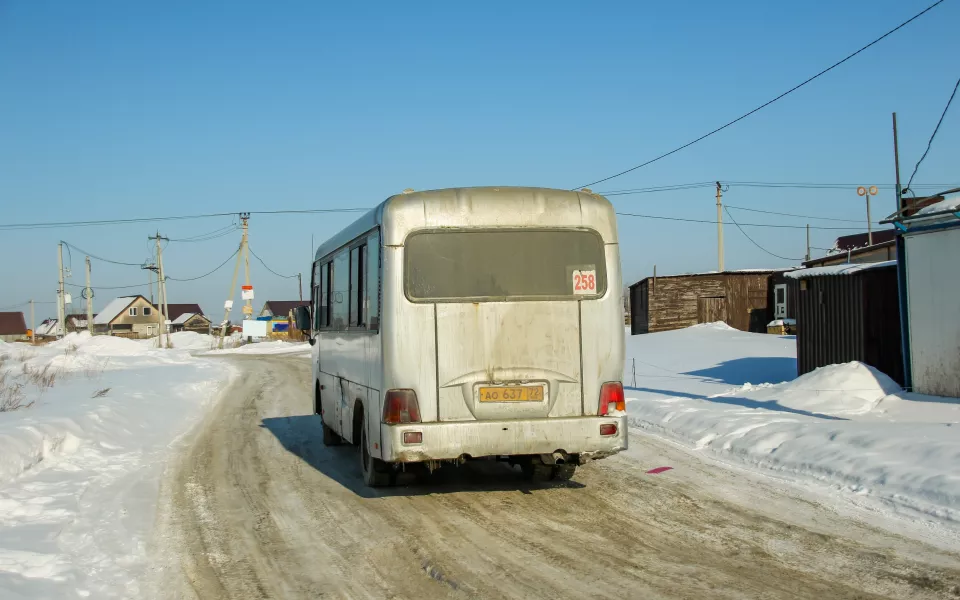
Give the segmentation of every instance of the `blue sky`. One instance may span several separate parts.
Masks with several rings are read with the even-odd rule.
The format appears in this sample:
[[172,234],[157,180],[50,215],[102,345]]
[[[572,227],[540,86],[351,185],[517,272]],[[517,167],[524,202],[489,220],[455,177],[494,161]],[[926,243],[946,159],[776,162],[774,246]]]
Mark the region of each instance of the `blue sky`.
[[[250,210],[367,207],[400,190],[470,185],[531,185],[571,188],[616,172],[680,145],[784,91],[924,8],[930,0],[861,0],[845,2],[505,3],[390,3],[363,5],[292,2],[272,6],[260,2],[74,3],[0,0],[0,223],[159,216]],[[926,16],[798,92],[694,147],[593,189],[600,191],[702,181],[892,183],[891,111],[898,111],[903,177],[913,170],[958,75],[955,24],[960,22],[960,2],[949,0]],[[0,308],[25,299],[55,300],[57,241],[62,239],[97,255],[125,262],[142,262],[151,252],[147,236],[157,231],[174,239],[197,235],[229,225],[229,218],[136,225],[0,232]],[[625,283],[650,275],[716,268],[715,225],[620,218]],[[276,272],[308,272],[311,235],[318,243],[349,223],[355,214],[288,217],[258,216],[251,221],[251,246]],[[859,220],[866,211],[854,190],[799,190],[732,187],[724,197],[730,205]],[[619,211],[707,219],[716,218],[712,189],[612,197]],[[234,251],[240,234],[201,243],[168,245],[164,260],[169,276],[187,278],[209,271]],[[954,106],[914,183],[957,183],[960,118]],[[204,280],[169,285],[172,302],[197,302],[218,319],[229,284],[229,267]],[[789,265],[760,251],[733,228],[725,229],[727,268]],[[748,229],[757,242],[782,257],[802,257],[803,230]],[[296,298],[296,280],[280,280],[253,261],[257,300]],[[145,283],[142,270],[94,261],[94,286]],[[804,225],[808,220],[734,211],[740,221]],[[883,191],[874,201],[875,217],[894,210],[893,192]],[[829,247],[839,231],[814,230],[813,246]],[[73,282],[82,284],[82,256],[73,252]],[[116,293],[104,290],[95,299],[98,310]],[[37,317],[56,312],[51,303]]]

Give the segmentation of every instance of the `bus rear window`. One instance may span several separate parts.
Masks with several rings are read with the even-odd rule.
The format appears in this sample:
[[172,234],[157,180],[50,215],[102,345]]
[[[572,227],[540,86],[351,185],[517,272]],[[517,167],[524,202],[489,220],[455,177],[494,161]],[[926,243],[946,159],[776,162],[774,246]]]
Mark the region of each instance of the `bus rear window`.
[[407,297],[414,301],[473,301],[567,299],[602,296],[607,288],[603,241],[597,233],[578,230],[511,230],[443,230],[416,232],[407,237],[405,244],[405,288]]

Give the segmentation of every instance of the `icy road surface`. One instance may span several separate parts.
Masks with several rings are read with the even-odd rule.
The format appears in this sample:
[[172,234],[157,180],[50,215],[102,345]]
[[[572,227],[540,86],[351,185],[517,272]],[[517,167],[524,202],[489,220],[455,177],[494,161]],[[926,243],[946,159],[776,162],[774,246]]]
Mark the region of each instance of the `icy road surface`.
[[[163,488],[154,549],[156,569],[144,587],[155,598],[767,598],[950,598],[960,596],[960,557],[853,521],[765,478],[708,464],[686,451],[634,432],[629,453],[582,467],[572,483],[559,486],[530,486],[505,464],[478,463],[436,474],[428,484],[374,491],[363,486],[354,447],[324,448],[319,418],[312,414],[310,367],[305,357],[230,357],[243,372],[201,426],[191,446],[171,463]],[[645,472],[661,465],[673,468],[657,475]]]

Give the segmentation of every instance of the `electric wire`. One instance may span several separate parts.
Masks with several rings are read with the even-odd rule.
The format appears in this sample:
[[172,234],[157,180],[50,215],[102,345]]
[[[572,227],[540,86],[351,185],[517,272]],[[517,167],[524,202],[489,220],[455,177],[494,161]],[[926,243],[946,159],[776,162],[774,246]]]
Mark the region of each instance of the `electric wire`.
[[[67,247],[69,252],[70,248],[76,249],[79,252],[97,260],[112,264],[124,266],[132,266],[141,267],[144,263],[131,263],[113,260],[104,258],[91,253],[65,241],[61,240],[60,243]],[[70,254],[70,267],[72,271],[72,254]]]
[[[772,211],[742,207],[726,204],[725,207],[737,210],[790,217],[838,222],[860,223],[864,223],[864,220],[846,219],[805,215]],[[879,224],[879,222],[871,222],[874,224]]]
[[201,279],[213,274],[220,269],[236,256],[239,251],[239,246],[231,255],[216,267],[210,271],[200,276],[189,278],[176,278],[164,275],[164,281],[188,282]]
[[772,256],[782,260],[795,261],[799,261],[804,260],[799,258],[789,258],[778,255],[766,249],[750,237],[735,220],[730,212],[725,207],[725,211],[735,225],[745,237],[759,249]]
[[[617,215],[640,218],[686,222],[709,224],[718,224],[716,220],[686,218],[656,215],[621,212],[616,212]],[[806,229],[806,225],[767,224],[755,223],[743,223],[737,225],[744,227],[760,227],[790,229]],[[862,228],[856,227],[809,226],[811,230],[857,231]]]
[[283,275],[275,271],[268,266],[248,245],[247,248],[250,252],[268,271],[281,278],[287,279],[294,278],[298,277],[298,275]]
[[685,149],[729,127],[774,103],[841,65],[863,52],[922,16],[943,2],[945,0],[939,0],[934,3],[904,22],[837,62],[783,93],[729,122],[685,144],[638,165],[627,169],[620,172],[574,188],[579,189],[592,186],[621,176],[653,163]]
[[928,141],[926,148],[922,155],[916,164],[914,169],[903,191],[911,191],[911,184],[921,164],[927,156],[931,148],[933,142],[948,110],[956,94],[958,87],[960,87],[960,78],[958,78],[957,82],[940,117],[936,126]]

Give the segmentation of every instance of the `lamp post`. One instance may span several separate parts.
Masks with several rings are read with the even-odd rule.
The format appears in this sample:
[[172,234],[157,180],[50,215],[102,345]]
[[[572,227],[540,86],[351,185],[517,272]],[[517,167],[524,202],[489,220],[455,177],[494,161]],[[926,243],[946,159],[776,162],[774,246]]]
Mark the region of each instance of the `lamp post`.
[[877,186],[871,186],[867,187],[863,186],[859,186],[857,189],[858,196],[865,197],[866,201],[868,238],[868,245],[873,246],[872,237],[872,230],[870,202],[870,196],[875,196],[878,192]]

